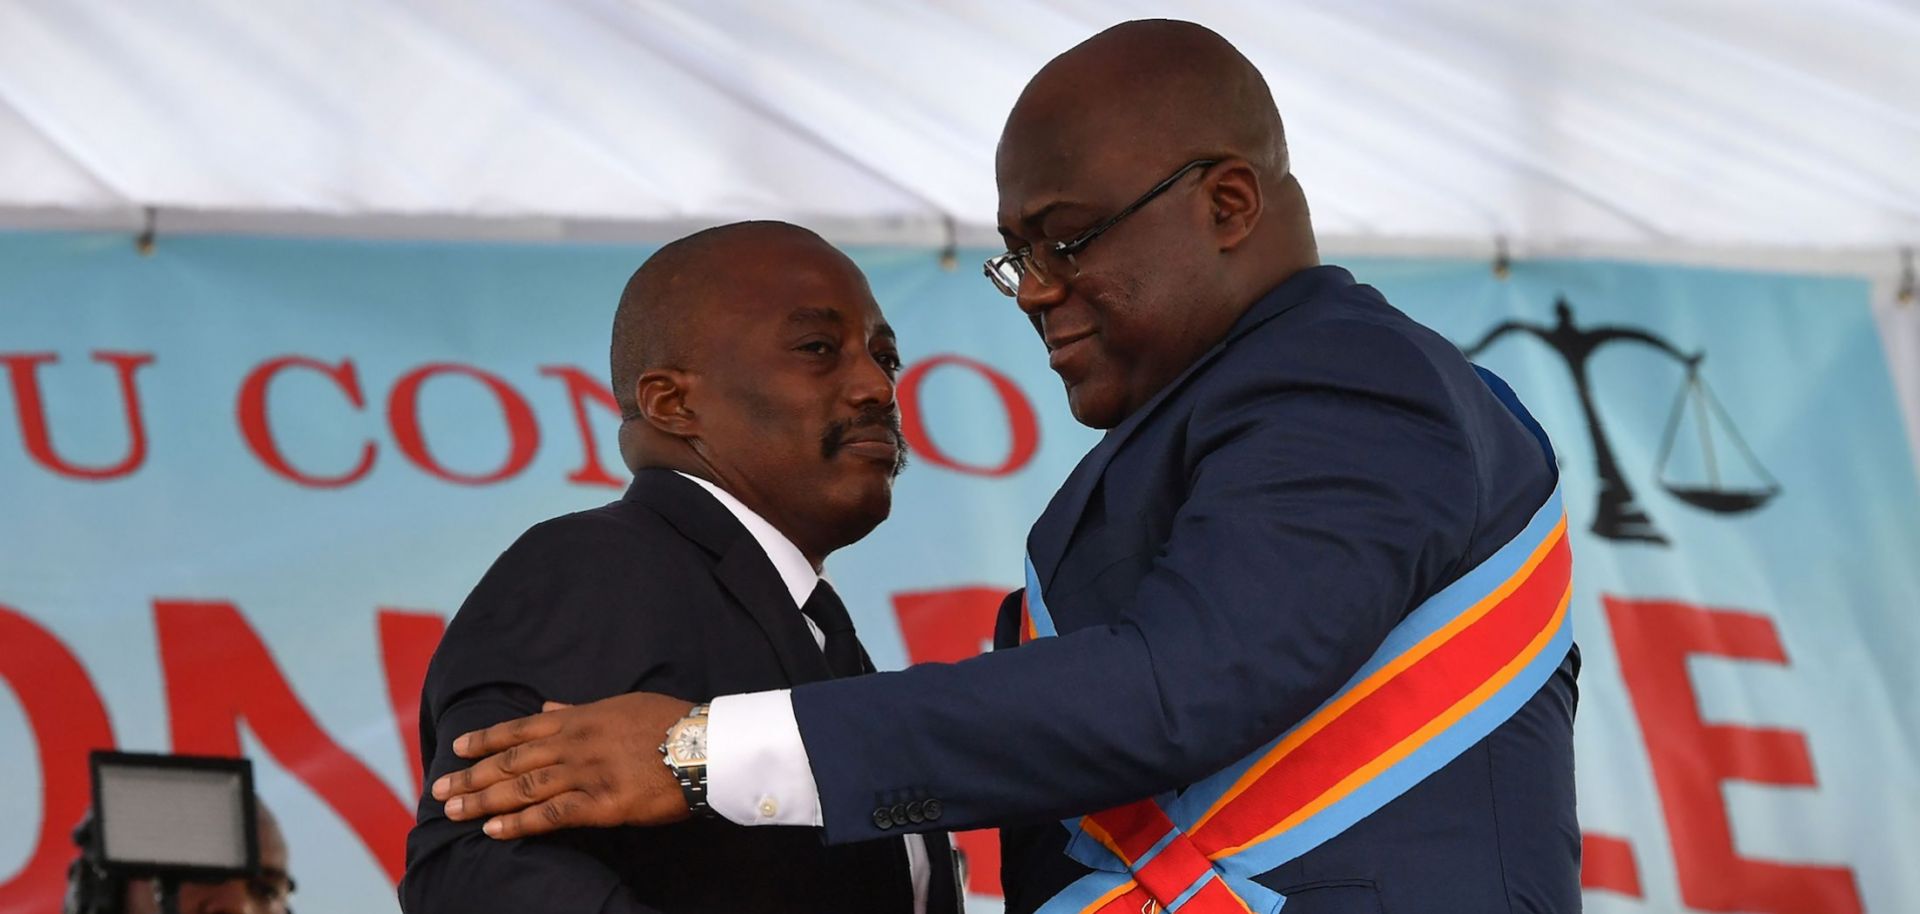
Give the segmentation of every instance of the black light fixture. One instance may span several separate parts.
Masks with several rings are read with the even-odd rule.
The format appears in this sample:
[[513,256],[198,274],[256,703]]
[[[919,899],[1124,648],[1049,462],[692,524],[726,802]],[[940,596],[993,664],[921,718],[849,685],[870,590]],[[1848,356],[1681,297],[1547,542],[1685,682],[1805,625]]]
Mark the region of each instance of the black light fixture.
[[258,870],[259,856],[251,762],[243,759],[96,751],[90,754],[94,815],[99,839],[92,849],[95,865],[108,874],[126,879],[153,878],[164,913],[178,910],[178,887],[181,881],[218,882],[248,876]]

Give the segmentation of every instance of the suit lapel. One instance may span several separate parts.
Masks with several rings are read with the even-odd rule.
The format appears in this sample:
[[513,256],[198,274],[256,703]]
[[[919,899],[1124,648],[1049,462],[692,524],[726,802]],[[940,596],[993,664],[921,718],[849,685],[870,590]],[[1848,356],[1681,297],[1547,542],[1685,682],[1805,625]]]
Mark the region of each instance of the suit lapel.
[[715,568],[716,578],[755,619],[772,644],[790,681],[796,685],[832,678],[825,656],[813,638],[798,607],[794,606],[791,594],[757,541],[743,529]]
[[1180,389],[1240,338],[1314,295],[1329,282],[1349,285],[1354,282],[1350,273],[1339,267],[1323,266],[1301,270],[1262,297],[1239,320],[1220,343],[1216,344],[1126,419],[1108,432],[1080,461],[1030,530],[1027,547],[1041,585],[1050,585],[1090,497],[1117,451]]
[[719,583],[754,620],[770,643],[789,681],[796,685],[831,678],[827,663],[777,570],[757,541],[722,504],[694,483],[669,470],[644,469],[637,473],[625,497],[654,511],[683,534],[718,558],[712,572]]

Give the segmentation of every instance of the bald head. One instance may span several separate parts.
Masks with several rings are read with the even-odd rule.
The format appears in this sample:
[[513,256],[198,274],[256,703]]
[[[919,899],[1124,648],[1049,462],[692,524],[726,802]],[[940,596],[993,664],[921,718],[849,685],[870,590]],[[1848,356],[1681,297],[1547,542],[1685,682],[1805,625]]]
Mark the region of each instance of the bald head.
[[708,229],[664,246],[636,271],[622,294],[614,323],[611,353],[612,384],[623,415],[619,446],[629,469],[670,469],[705,480],[730,494],[791,540],[817,567],[827,554],[866,535],[890,510],[892,481],[904,465],[905,453],[893,392],[900,361],[896,340],[864,276],[852,260],[811,231],[780,222],[745,222]]
[[614,320],[610,355],[612,388],[624,419],[638,417],[635,383],[646,370],[657,368],[696,369],[706,349],[694,319],[716,298],[737,296],[741,285],[795,257],[826,256],[845,259],[814,232],[788,223],[773,221],[751,221],[713,227],[674,241],[660,248],[635,271],[622,292]]
[[1086,157],[1114,149],[1168,163],[1203,157],[1239,156],[1250,162],[1272,181],[1289,172],[1283,125],[1269,89],[1258,69],[1223,37],[1197,24],[1171,20],[1138,20],[1110,27],[1055,58],[1031,80],[1011,112],[1001,140],[1000,157],[1039,149],[1068,169]]
[[1096,35],[1052,60],[1031,80],[1008,117],[996,156],[1000,230],[1009,252],[1028,252],[1015,300],[1048,344],[1051,367],[1063,378],[1076,419],[1094,427],[1113,427],[1220,340],[1256,299],[1318,259],[1306,200],[1290,169],[1284,131],[1270,90],[1258,70],[1223,37],[1191,22],[1148,20],[1121,24]]

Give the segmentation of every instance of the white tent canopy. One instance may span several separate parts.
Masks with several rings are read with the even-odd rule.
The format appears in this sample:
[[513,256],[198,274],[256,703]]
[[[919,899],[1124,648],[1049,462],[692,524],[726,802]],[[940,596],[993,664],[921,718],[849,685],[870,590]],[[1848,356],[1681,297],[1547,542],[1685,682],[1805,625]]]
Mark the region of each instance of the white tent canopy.
[[160,0],[0,0],[0,225],[137,225],[150,206],[168,223],[271,229],[290,220],[427,231],[477,222],[576,236],[596,225],[665,227],[746,217],[780,217],[824,227],[836,237],[938,243],[954,225],[963,241],[989,238],[994,209],[992,150],[1005,112],[1028,76],[1052,55],[1117,20],[1165,14],[1204,22],[1236,42],[1266,73],[1288,123],[1294,158],[1324,236],[1356,242],[1490,243],[1499,236],[1525,247],[1891,249],[1920,242],[1920,10],[1888,1],[1470,4],[1437,1],[1144,3],[1081,0],[722,2],[471,0]]

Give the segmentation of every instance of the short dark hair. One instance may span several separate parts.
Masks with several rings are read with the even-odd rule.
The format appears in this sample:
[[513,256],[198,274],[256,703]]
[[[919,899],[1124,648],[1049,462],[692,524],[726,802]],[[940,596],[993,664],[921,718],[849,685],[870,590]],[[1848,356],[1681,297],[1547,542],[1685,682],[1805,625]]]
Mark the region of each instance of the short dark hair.
[[663,367],[685,368],[692,357],[686,319],[702,305],[701,296],[713,287],[716,277],[728,267],[732,246],[768,236],[797,235],[825,244],[814,231],[780,221],[749,221],[711,227],[666,244],[653,254],[632,274],[621,295],[613,322],[610,356],[612,390],[625,421],[639,417],[634,387],[639,377],[649,369]]

